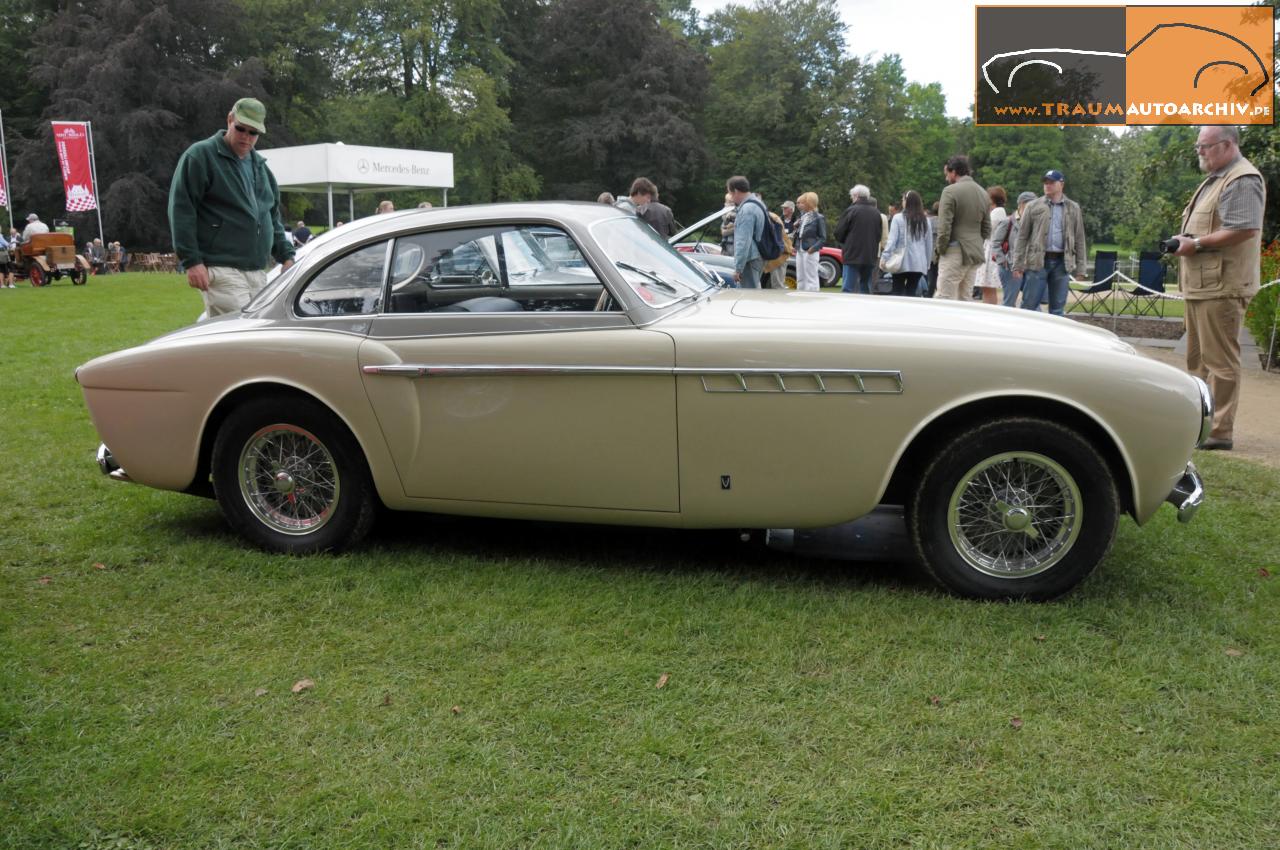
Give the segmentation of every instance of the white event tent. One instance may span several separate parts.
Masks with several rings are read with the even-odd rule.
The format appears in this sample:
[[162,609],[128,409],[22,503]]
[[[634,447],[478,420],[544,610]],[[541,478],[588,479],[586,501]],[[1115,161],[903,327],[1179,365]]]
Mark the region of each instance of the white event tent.
[[453,157],[451,153],[350,145],[339,142],[259,150],[268,163],[281,191],[326,193],[328,197],[328,223],[331,228],[334,222],[333,197],[335,190],[347,192],[349,204],[348,220],[354,217],[354,197],[356,193],[379,192],[420,188],[444,189],[444,206],[448,201],[448,190],[454,186]]

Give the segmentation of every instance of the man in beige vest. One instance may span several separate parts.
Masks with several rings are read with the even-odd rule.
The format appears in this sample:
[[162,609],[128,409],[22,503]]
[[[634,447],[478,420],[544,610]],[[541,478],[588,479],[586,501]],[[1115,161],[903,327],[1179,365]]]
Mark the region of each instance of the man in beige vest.
[[1247,304],[1260,287],[1261,232],[1265,202],[1265,187],[1259,171],[1239,153],[1239,129],[1229,126],[1208,126],[1201,128],[1196,146],[1201,171],[1208,173],[1184,211],[1177,255],[1180,259],[1180,287],[1186,301],[1187,369],[1208,382],[1216,408],[1210,437],[1199,447],[1208,450],[1230,450],[1233,446],[1233,428],[1241,376],[1239,335]]
[[938,262],[937,298],[971,301],[977,271],[985,261],[984,242],[990,235],[989,198],[985,190],[972,179],[967,156],[955,155],[944,164],[944,177],[949,184],[942,192],[936,226],[936,241],[934,255]]

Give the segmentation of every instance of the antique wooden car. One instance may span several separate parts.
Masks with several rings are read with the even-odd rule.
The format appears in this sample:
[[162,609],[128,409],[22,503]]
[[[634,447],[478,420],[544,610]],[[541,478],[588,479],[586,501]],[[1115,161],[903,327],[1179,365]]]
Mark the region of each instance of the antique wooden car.
[[1048,599],[1075,587],[1107,554],[1121,513],[1143,524],[1168,500],[1187,521],[1204,495],[1190,456],[1207,432],[1212,403],[1202,382],[1142,356],[1112,334],[1061,318],[977,304],[818,293],[724,289],[636,218],[601,204],[534,203],[413,211],[364,219],[318,237],[238,315],[202,323],[80,366],[76,374],[103,445],[99,465],[113,477],[164,489],[216,496],[230,524],[260,547],[298,553],[352,546],[369,531],[378,502],[392,509],[572,522],[729,529],[821,527],[858,518],[882,504],[902,505],[917,557],[948,589],[972,597]]
[[33,287],[42,287],[65,276],[75,285],[83,285],[87,282],[90,266],[85,257],[76,253],[74,235],[67,233],[51,232],[31,236],[28,242],[22,244],[13,254],[16,272],[27,277]]

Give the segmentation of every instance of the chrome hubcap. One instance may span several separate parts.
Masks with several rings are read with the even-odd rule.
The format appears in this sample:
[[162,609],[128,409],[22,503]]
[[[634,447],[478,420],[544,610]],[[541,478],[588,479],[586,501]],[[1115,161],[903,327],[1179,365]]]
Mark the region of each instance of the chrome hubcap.
[[1063,559],[1079,535],[1084,518],[1080,489],[1066,469],[1048,457],[1032,452],[1010,452],[991,457],[974,466],[958,481],[948,505],[948,527],[953,545],[967,564],[982,573],[999,578],[1024,578],[1043,572]]
[[321,441],[308,431],[293,425],[277,424],[262,428],[247,441],[239,462],[239,485],[244,500],[256,517],[272,529],[286,534],[299,535],[314,532],[329,521],[338,502],[340,482],[336,464],[331,454]]

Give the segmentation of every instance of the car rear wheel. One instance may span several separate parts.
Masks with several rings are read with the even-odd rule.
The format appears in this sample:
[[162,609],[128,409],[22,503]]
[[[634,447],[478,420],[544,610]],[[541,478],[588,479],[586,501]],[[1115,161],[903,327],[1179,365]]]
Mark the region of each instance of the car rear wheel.
[[937,581],[956,594],[972,598],[1047,601],[1072,589],[1098,565],[1113,543],[1120,507],[1116,486],[1106,462],[1087,440],[1071,429],[1042,419],[1007,418],[966,429],[940,448],[927,467],[907,510],[908,530],[920,560]]
[[839,264],[829,257],[820,257],[818,265],[818,273],[820,286],[827,287],[835,285],[837,278],[841,275],[842,271]]
[[28,271],[28,275],[30,282],[33,287],[41,287],[47,284],[47,277],[42,267],[36,263],[32,263],[29,267]]
[[344,548],[361,540],[373,524],[375,503],[373,488],[363,455],[347,428],[331,411],[311,399],[290,400],[258,399],[241,406],[228,417],[219,430],[213,447],[212,466],[215,495],[231,527],[256,544],[272,551],[301,554]]

